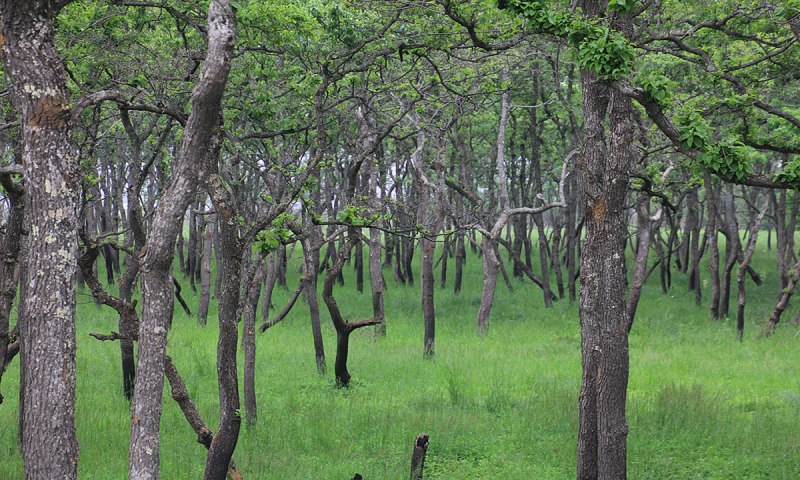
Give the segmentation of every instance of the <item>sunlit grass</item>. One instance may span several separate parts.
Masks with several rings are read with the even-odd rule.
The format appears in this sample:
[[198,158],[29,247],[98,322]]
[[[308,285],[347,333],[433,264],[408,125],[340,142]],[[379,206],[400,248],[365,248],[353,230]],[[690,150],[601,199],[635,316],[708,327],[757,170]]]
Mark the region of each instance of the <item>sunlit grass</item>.
[[[354,385],[348,390],[336,389],[332,379],[335,334],[323,306],[323,328],[329,372],[325,377],[316,373],[307,305],[300,301],[286,320],[258,337],[257,388],[260,421],[253,431],[243,429],[234,459],[246,478],[272,479],[352,478],[357,471],[367,479],[407,479],[412,441],[422,431],[432,436],[426,466],[427,479],[560,479],[574,477],[578,390],[580,386],[580,334],[576,306],[563,299],[552,309],[544,309],[540,290],[530,282],[515,281],[513,295],[499,282],[488,336],[478,337],[474,324],[480,297],[481,272],[479,259],[470,252],[463,292],[452,295],[452,262],[448,290],[436,290],[437,335],[435,361],[423,360],[418,269],[415,287],[396,286],[386,269],[387,338],[378,339],[367,329],[353,334],[349,366]],[[703,306],[694,305],[694,295],[687,293],[685,275],[673,270],[674,286],[667,296],[661,294],[656,270],[645,289],[631,337],[631,372],[628,394],[629,478],[775,478],[795,479],[800,473],[800,390],[797,327],[783,323],[772,339],[758,337],[777,296],[773,257],[760,249],[753,263],[766,282],[761,288],[748,281],[748,319],[743,343],[736,341],[734,320],[709,320],[705,289]],[[80,479],[125,479],[130,409],[121,392],[118,343],[95,341],[88,332],[117,330],[117,317],[110,309],[98,309],[83,295],[78,322],[78,386],[77,425],[81,444]],[[170,340],[169,351],[200,413],[213,430],[218,422],[216,371],[216,304],[213,300],[208,326],[203,327],[177,309]],[[163,479],[202,479],[206,453],[165,388],[161,454]],[[0,406],[0,479],[23,478],[21,459],[16,447],[18,368],[16,359],[3,377],[4,404]],[[344,314],[349,319],[371,317],[369,293],[357,294],[351,266],[345,266],[346,286],[334,289]],[[299,256],[296,252],[289,265],[289,288],[296,286]],[[184,280],[184,294],[195,313],[198,297]],[[279,309],[290,294],[277,288],[272,300]]]

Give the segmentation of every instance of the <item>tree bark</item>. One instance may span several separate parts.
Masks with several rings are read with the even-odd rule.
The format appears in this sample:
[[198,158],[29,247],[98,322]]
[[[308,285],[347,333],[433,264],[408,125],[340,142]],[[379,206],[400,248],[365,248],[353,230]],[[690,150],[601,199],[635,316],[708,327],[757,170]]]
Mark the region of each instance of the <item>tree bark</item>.
[[242,314],[242,348],[244,352],[243,385],[243,390],[245,406],[245,421],[249,430],[257,425],[257,401],[255,391],[255,367],[256,353],[255,330],[255,320],[261,289],[265,274],[264,258],[258,258],[256,262],[256,271],[251,283],[246,290],[247,297]]
[[75,425],[76,344],[75,331],[78,207],[81,184],[81,172],[71,147],[72,121],[66,72],[54,44],[53,19],[69,1],[24,1],[4,0],[0,5],[0,30],[3,45],[0,54],[22,128],[23,162],[29,226],[29,251],[23,312],[26,318],[21,319],[21,361],[23,378],[21,382],[22,454],[27,479],[76,479],[79,448]]
[[212,215],[206,223],[205,232],[202,237],[203,248],[201,262],[201,292],[198,310],[198,322],[204,326],[207,322],[211,293],[211,262],[213,239],[216,222],[215,215]]
[[712,184],[712,178],[710,173],[706,172],[704,181],[707,193],[708,209],[708,217],[706,231],[708,241],[709,253],[709,263],[711,290],[709,297],[709,310],[710,316],[714,319],[720,318],[719,312],[720,294],[719,259],[717,221],[717,206],[718,202],[716,192]]
[[[743,337],[744,325],[744,316],[746,300],[745,275],[749,264],[752,258],[756,245],[760,228],[769,206],[769,202],[765,202],[753,224],[750,231],[750,236],[744,256],[737,271],[738,302],[737,317],[737,338],[741,341]],[[758,198],[757,197],[754,205],[757,204]]]
[[[624,212],[630,172],[633,162],[632,102],[617,92],[613,92],[592,73],[582,70],[584,127],[583,147],[577,168],[585,214],[586,235],[582,251],[579,309],[582,341],[582,379],[579,406],[579,432],[577,454],[577,479],[626,479],[626,441],[628,430],[625,416],[629,361],[625,294],[626,272],[624,246],[620,239],[625,238]],[[591,18],[600,13],[601,1],[584,3],[584,14]],[[610,151],[607,156],[605,145],[605,117],[610,102]],[[626,15],[621,22],[626,34],[630,28],[630,17]]]
[[[16,296],[18,279],[14,276],[21,247],[21,242],[25,212],[25,199],[23,187],[12,181],[9,174],[0,174],[0,179],[10,203],[10,209],[5,226],[5,233],[0,251],[0,380],[1,380],[7,364],[13,356],[7,357],[9,349],[9,330],[11,313],[13,302]],[[0,405],[3,401],[3,396],[0,392]]]
[[210,3],[208,14],[208,48],[201,78],[193,92],[192,107],[173,168],[173,178],[153,216],[150,236],[142,263],[141,272],[143,303],[139,336],[140,340],[137,367],[138,372],[132,405],[131,438],[129,453],[129,480],[146,480],[159,478],[159,436],[164,374],[164,363],[167,335],[166,322],[173,292],[171,269],[177,235],[181,228],[183,215],[195,195],[198,182],[198,162],[220,146],[212,144],[213,133],[218,127],[222,94],[226,85],[236,38],[235,15],[228,0],[215,0]]

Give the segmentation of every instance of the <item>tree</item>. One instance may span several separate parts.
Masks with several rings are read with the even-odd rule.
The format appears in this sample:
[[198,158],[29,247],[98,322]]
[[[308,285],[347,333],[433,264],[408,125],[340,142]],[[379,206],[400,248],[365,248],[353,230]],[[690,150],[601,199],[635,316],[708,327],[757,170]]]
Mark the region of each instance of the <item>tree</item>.
[[5,1],[0,4],[1,31],[4,43],[1,54],[4,70],[11,83],[13,99],[22,126],[22,149],[29,229],[29,248],[28,269],[21,315],[22,411],[22,445],[26,477],[33,479],[76,478],[79,448],[74,421],[76,352],[75,329],[78,204],[81,174],[71,147],[72,111],[70,106],[66,72],[54,45],[53,19],[69,1],[39,1],[27,2]]
[[194,196],[198,182],[198,160],[205,158],[212,148],[212,137],[218,127],[221,100],[226,84],[236,37],[236,23],[234,9],[227,0],[211,0],[208,15],[208,49],[200,81],[193,91],[192,109],[183,134],[183,138],[173,169],[173,177],[154,215],[145,253],[141,263],[141,272],[143,303],[142,307],[136,380],[132,408],[129,480],[159,479],[159,432],[163,386],[167,328],[172,296],[172,263],[178,231],[181,227],[183,215]]

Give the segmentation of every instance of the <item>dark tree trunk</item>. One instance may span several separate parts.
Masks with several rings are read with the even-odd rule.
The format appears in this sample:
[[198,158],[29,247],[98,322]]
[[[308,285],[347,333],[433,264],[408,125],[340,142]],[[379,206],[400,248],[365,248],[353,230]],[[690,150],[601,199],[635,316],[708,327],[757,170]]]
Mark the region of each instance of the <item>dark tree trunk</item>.
[[[18,279],[14,276],[21,247],[21,242],[25,212],[25,202],[24,191],[21,186],[12,181],[9,174],[0,174],[0,179],[10,203],[10,209],[5,227],[5,232],[0,250],[0,381],[8,361],[14,356],[8,356],[9,342],[9,330],[12,305],[16,296]],[[0,405],[3,400],[2,392],[0,394]]]
[[720,318],[719,312],[720,294],[719,261],[718,239],[717,218],[717,209],[718,201],[715,189],[712,184],[712,178],[710,173],[706,173],[704,181],[707,193],[708,211],[708,218],[706,230],[709,250],[709,264],[711,289],[709,297],[710,306],[709,307],[710,316],[714,319]]
[[142,260],[141,273],[143,301],[141,319],[137,368],[138,372],[132,405],[131,437],[129,453],[129,479],[146,480],[159,478],[159,431],[161,414],[167,332],[166,326],[173,293],[171,269],[177,235],[181,228],[184,213],[195,196],[198,180],[199,162],[210,154],[215,156],[220,144],[211,141],[218,127],[221,99],[227,82],[236,36],[235,14],[228,0],[216,0],[210,3],[208,14],[208,48],[201,78],[193,92],[191,112],[182,136],[182,142],[172,169],[172,180],[163,197],[171,200],[159,203],[153,217],[146,252]]
[[458,294],[461,290],[463,275],[463,265],[466,258],[466,251],[463,233],[458,233],[457,239],[455,265],[454,294]]
[[343,317],[333,296],[333,285],[342,269],[350,251],[358,240],[351,226],[349,240],[341,244],[337,256],[327,270],[324,282],[322,296],[331,316],[332,321],[337,333],[337,350],[335,362],[335,377],[338,386],[347,387],[351,378],[347,366],[347,361],[349,350],[349,338],[352,331],[358,328],[376,324],[375,319],[362,320],[351,322],[346,322]]
[[692,189],[687,196],[687,206],[688,212],[686,230],[690,237],[690,246],[689,244],[690,257],[688,273],[688,279],[689,291],[693,291],[696,293],[695,298],[696,305],[700,305],[702,298],[702,292],[699,267],[701,255],[699,249],[700,227],[698,216],[699,205],[697,189]]
[[[364,281],[364,273],[363,250],[363,242],[359,241],[355,247],[355,251],[354,268],[356,275],[356,288],[359,293],[363,293]],[[360,238],[360,232],[359,235]]]
[[[765,203],[752,225],[746,250],[737,273],[738,300],[737,319],[737,335],[740,342],[743,338],[744,324],[744,315],[746,303],[746,299],[745,276],[747,268],[752,258],[756,245],[761,224],[769,206],[769,201]],[[758,204],[758,196],[754,204]]]
[[[628,428],[625,417],[629,362],[625,290],[626,274],[624,247],[620,239],[625,238],[624,211],[630,171],[633,164],[633,129],[631,118],[633,109],[631,101],[598,80],[594,74],[584,70],[581,74],[583,87],[584,138],[577,169],[585,215],[586,235],[582,251],[579,311],[582,341],[582,379],[579,406],[579,431],[577,453],[577,479],[626,479],[626,441]],[[591,1],[584,4],[584,14],[591,18],[599,14],[604,3]],[[605,118],[610,103],[610,152],[606,155],[605,140]],[[614,23],[629,35],[630,15],[625,15]]]
[[22,130],[22,150],[27,201],[29,255],[21,311],[21,429],[23,462],[27,479],[76,479],[79,449],[75,426],[76,342],[75,327],[78,211],[81,186],[81,172],[71,148],[72,111],[70,107],[66,72],[54,44],[53,19],[68,1],[54,2],[36,1],[24,2],[4,0],[0,5],[0,32],[3,44],[0,55]]

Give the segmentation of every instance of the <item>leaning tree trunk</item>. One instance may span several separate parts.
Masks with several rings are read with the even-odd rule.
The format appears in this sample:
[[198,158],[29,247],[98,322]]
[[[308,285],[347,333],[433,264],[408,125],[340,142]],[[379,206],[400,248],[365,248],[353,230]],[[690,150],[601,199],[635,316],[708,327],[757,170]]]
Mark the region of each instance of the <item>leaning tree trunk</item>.
[[[746,301],[745,274],[754,253],[760,228],[764,217],[769,207],[769,201],[765,203],[751,227],[750,236],[746,250],[737,273],[738,300],[737,321],[737,338],[741,341],[743,337],[744,323],[744,316]],[[754,205],[758,201],[757,197]]]
[[488,333],[489,319],[493,303],[499,271],[500,264],[495,254],[496,250],[495,243],[488,234],[484,234],[481,247],[483,254],[482,258],[483,264],[483,283],[481,295],[481,301],[476,321],[479,333],[484,334]]
[[29,254],[23,311],[26,317],[21,320],[21,361],[24,377],[21,382],[22,456],[27,479],[67,479],[76,478],[79,448],[75,425],[76,343],[75,329],[78,209],[82,173],[71,148],[72,121],[66,72],[54,44],[53,19],[67,2],[4,0],[0,5],[0,30],[3,46],[0,53],[22,130],[24,176],[28,207]]
[[[0,381],[5,370],[9,341],[9,333],[10,319],[13,301],[16,296],[18,279],[14,276],[20,251],[23,231],[23,224],[25,213],[25,200],[23,188],[12,181],[9,174],[0,174],[0,180],[10,202],[10,210],[6,224],[5,233],[0,251]],[[0,392],[0,405],[4,399]]]
[[154,214],[151,225],[151,233],[141,267],[142,292],[143,300],[139,338],[137,377],[132,405],[131,436],[129,452],[129,480],[159,479],[159,431],[161,415],[167,328],[167,323],[173,290],[171,270],[177,235],[182,226],[183,214],[195,196],[198,182],[198,162],[220,145],[212,146],[212,138],[217,129],[222,97],[227,81],[236,37],[235,13],[228,0],[215,0],[210,3],[208,14],[208,48],[201,78],[193,92],[192,107],[173,168],[172,180]]

